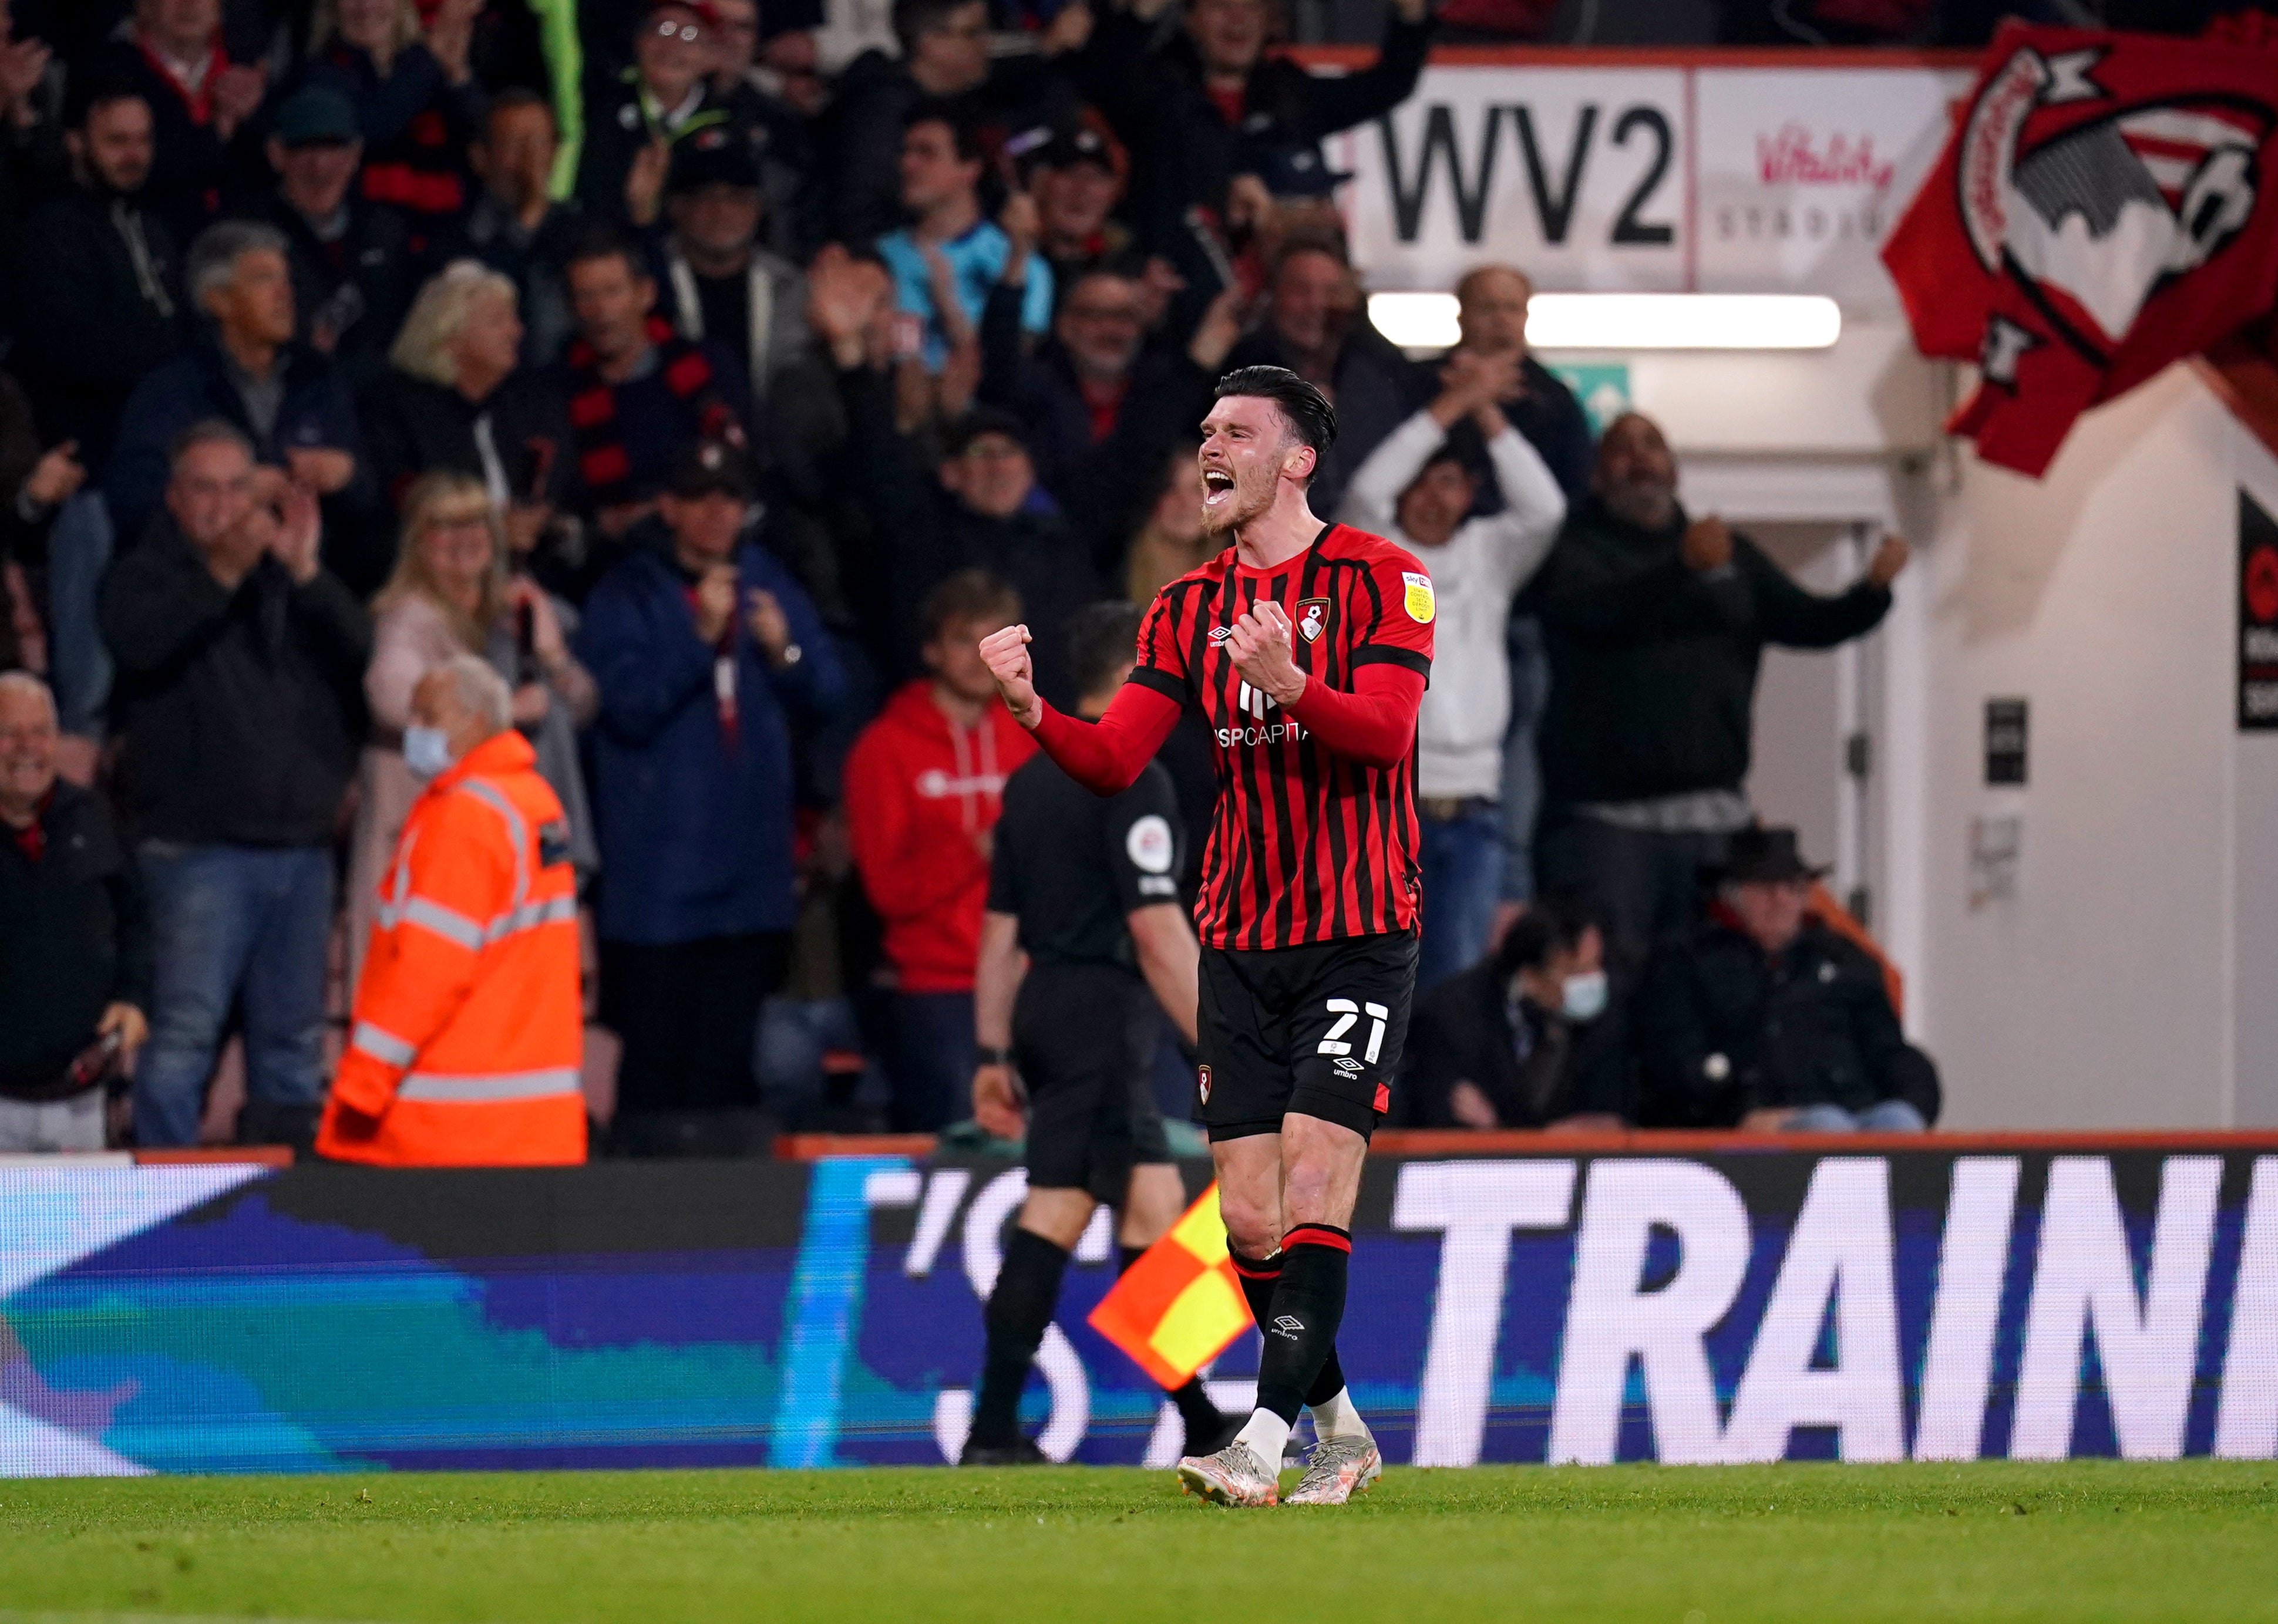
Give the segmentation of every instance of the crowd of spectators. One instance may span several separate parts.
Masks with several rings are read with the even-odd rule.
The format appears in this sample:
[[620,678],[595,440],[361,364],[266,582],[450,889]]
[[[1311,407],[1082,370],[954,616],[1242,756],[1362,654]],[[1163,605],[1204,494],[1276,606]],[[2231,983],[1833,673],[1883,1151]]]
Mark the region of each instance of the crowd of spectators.
[[[1828,646],[1877,622],[1905,549],[1892,542],[1851,593],[1816,599],[1716,519],[1686,516],[1659,431],[1634,415],[1596,435],[1571,392],[1525,348],[1525,271],[1484,264],[1460,283],[1461,342],[1424,362],[1370,325],[1318,143],[1396,106],[1412,89],[1436,26],[1423,0],[1391,0],[1371,67],[1319,76],[1270,50],[1287,21],[1265,0],[1063,4],[914,0],[803,14],[722,0],[0,0],[0,1096],[27,1108],[23,1142],[99,1143],[103,1125],[49,1110],[66,1079],[131,1073],[131,1134],[146,1146],[192,1143],[222,1050],[242,1040],[246,1139],[309,1142],[384,874],[420,786],[402,740],[424,676],[469,655],[496,670],[565,820],[590,929],[589,997],[620,1047],[608,1143],[625,1154],[745,1147],[778,1125],[936,1129],[966,1115],[975,962],[1001,787],[1032,745],[1001,710],[974,644],[1016,618],[1035,628],[1039,688],[1072,705],[1065,630],[1088,604],[1151,592],[1205,558],[1192,437],[1219,373],[1261,362],[1293,367],[1336,401],[1342,431],[1312,488],[1315,511],[1394,537],[1440,580],[1439,661],[1422,718],[1426,987],[1412,1121],[1744,1120],[1823,1107],[1887,1126],[1893,1021],[1818,1086],[1774,1075],[1731,1025],[1830,981],[1863,999],[1875,980],[1814,915],[1765,922],[1736,870],[1708,913],[1716,866],[1747,829],[1749,703],[1763,645]],[[1208,821],[1207,743],[1187,728],[1165,751],[1190,827]]]

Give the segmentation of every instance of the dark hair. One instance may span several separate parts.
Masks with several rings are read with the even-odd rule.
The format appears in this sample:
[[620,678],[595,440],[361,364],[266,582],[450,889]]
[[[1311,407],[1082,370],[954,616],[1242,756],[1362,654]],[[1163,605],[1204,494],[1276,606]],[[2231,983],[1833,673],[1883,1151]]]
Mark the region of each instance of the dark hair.
[[645,252],[629,234],[615,227],[604,225],[591,226],[576,239],[563,263],[564,278],[579,264],[610,259],[621,259],[634,279],[646,278],[652,275]]
[[972,0],[895,0],[891,12],[891,26],[905,57],[914,57],[917,42],[924,34],[944,27],[948,16]]
[[1023,609],[1019,592],[1004,580],[982,568],[970,568],[951,575],[929,591],[920,607],[920,621],[928,642],[937,640],[951,623],[1000,615],[1009,621],[1017,620]]
[[107,72],[84,78],[73,75],[67,88],[64,119],[65,128],[83,133],[90,118],[95,112],[117,103],[132,100],[144,103],[147,111],[149,103],[142,89],[121,72]]
[[976,127],[958,103],[946,98],[927,98],[916,102],[903,118],[904,132],[921,124],[940,122],[950,129],[956,155],[961,162],[979,162],[984,156]]
[[1287,368],[1257,364],[1223,375],[1215,390],[1215,399],[1253,397],[1273,400],[1298,438],[1316,452],[1318,460],[1336,441],[1337,429],[1334,408],[1317,387]]
[[1523,970],[1540,970],[1556,954],[1575,950],[1586,933],[1598,925],[1594,910],[1586,899],[1575,893],[1556,893],[1538,896],[1509,929],[1496,954],[1496,972],[1503,980]]
[[534,107],[547,113],[551,123],[556,120],[552,103],[531,87],[514,85],[500,89],[489,97],[484,121],[486,127],[491,119],[502,112]]
[[1104,600],[1085,606],[1073,617],[1068,632],[1068,652],[1078,695],[1090,698],[1107,688],[1122,668],[1135,662],[1142,610],[1127,600]]

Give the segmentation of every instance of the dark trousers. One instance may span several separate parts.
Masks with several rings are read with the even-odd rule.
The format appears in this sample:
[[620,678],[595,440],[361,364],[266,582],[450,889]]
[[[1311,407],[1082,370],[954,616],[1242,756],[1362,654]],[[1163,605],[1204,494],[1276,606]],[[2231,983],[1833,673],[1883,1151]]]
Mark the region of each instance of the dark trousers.
[[1547,814],[1534,850],[1540,888],[1580,894],[1592,904],[1601,921],[1609,967],[1620,974],[1636,970],[1658,939],[1686,930],[1699,917],[1705,891],[1704,867],[1723,860],[1730,836],[1722,834],[1647,832],[1628,829],[1561,807]]
[[891,1034],[886,1059],[891,1090],[891,1125],[896,1132],[931,1132],[971,1117],[971,1081],[975,1069],[974,1001],[970,992],[895,993],[890,1002]]
[[789,963],[788,933],[726,935],[664,946],[603,942],[600,944],[600,1020],[619,1036],[623,1048],[617,1087],[617,1114],[758,1109],[759,1094],[753,1065],[755,1027],[761,1002],[782,985]]

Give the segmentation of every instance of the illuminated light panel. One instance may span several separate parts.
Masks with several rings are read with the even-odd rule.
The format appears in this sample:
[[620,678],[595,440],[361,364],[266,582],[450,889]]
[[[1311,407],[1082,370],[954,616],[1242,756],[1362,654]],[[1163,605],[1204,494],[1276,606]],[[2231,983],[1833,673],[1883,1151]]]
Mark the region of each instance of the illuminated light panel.
[[[1835,301],[1823,296],[1779,294],[1538,294],[1530,304],[1526,336],[1531,347],[1542,350],[1739,349],[1811,349],[1832,347],[1841,332],[1841,312]],[[1370,319],[1387,338],[1403,348],[1432,349],[1449,347],[1457,340],[1457,301],[1449,294],[1387,293],[1370,296]]]

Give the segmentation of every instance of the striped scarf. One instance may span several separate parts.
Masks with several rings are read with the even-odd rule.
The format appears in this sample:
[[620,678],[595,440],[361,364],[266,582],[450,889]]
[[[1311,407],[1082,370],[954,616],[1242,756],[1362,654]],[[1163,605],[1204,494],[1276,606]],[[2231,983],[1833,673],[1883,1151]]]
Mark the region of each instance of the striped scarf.
[[[600,375],[598,356],[582,336],[571,344],[567,356],[571,385],[569,408],[580,472],[596,506],[608,507],[638,499],[630,485],[631,469],[618,423],[615,387]],[[742,445],[743,434],[736,416],[718,394],[712,366],[698,345],[677,335],[663,319],[651,316],[646,325],[648,339],[656,347],[659,373],[674,397],[692,406],[699,420],[698,438]]]

